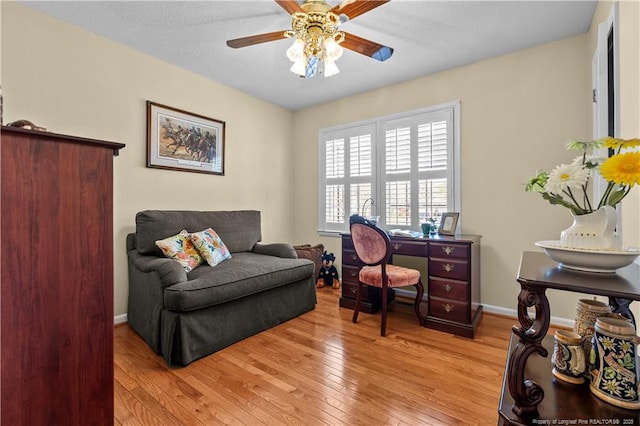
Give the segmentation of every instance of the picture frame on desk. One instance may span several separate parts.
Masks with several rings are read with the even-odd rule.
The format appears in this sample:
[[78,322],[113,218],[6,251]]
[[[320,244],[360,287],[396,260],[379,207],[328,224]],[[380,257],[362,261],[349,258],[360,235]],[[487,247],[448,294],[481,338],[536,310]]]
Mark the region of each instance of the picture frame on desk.
[[147,167],[219,175],[224,175],[225,152],[225,122],[156,103],[147,100]]
[[459,217],[459,212],[447,212],[442,214],[438,234],[443,235],[451,235],[449,236],[455,235],[457,224]]

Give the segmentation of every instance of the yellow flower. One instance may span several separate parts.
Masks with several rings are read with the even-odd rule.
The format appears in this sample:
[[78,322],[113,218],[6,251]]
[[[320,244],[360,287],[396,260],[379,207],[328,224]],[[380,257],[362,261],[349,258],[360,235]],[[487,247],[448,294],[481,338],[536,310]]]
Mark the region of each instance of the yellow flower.
[[627,153],[614,155],[603,162],[600,168],[600,173],[605,180],[621,185],[627,185],[631,187],[635,184],[640,184],[640,152],[631,152]]
[[618,149],[623,148],[629,148],[633,147],[640,146],[640,139],[622,139],[610,137],[607,137],[601,140],[606,148]]

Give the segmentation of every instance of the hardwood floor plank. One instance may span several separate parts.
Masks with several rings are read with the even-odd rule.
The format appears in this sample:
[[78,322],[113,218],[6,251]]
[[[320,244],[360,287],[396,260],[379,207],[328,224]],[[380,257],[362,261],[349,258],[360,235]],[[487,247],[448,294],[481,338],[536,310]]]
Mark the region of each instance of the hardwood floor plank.
[[420,327],[411,306],[395,302],[388,313],[387,337],[380,337],[380,315],[361,313],[357,324],[351,322],[352,311],[338,306],[339,291],[319,288],[317,309],[242,341],[182,368],[170,368],[127,325],[116,327],[114,333],[115,425],[236,425],[426,425],[497,424],[497,412],[511,326],[517,323],[516,319],[485,314],[474,340]]

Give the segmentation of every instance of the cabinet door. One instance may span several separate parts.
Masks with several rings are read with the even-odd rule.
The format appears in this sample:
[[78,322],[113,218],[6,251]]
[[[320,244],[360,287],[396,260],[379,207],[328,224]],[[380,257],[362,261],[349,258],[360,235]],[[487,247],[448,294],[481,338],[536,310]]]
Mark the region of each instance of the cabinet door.
[[80,425],[113,424],[113,293],[112,150],[78,143],[68,143],[2,132],[1,145],[1,183],[2,213],[0,224],[2,235],[2,310],[1,315],[2,355],[1,423],[17,425],[38,424]]

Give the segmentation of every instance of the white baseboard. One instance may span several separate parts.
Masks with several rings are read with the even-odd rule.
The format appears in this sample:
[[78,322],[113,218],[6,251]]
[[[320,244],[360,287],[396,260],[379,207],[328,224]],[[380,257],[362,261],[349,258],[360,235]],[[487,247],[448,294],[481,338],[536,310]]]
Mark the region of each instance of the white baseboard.
[[[483,310],[484,312],[496,314],[510,317],[517,318],[517,310],[504,308],[504,307],[488,305],[483,305]],[[574,324],[574,319],[569,319],[551,316],[550,320],[550,324],[556,326],[566,327],[573,328]],[[535,312],[531,316],[533,319],[535,316]]]
[[[416,295],[416,291],[407,290],[399,288],[394,288],[394,293],[398,296],[410,298],[410,299],[415,300]],[[428,301],[426,292],[423,296],[423,301]]]
[[127,314],[123,314],[121,315],[116,315],[114,318],[114,325],[125,323],[128,321]]

